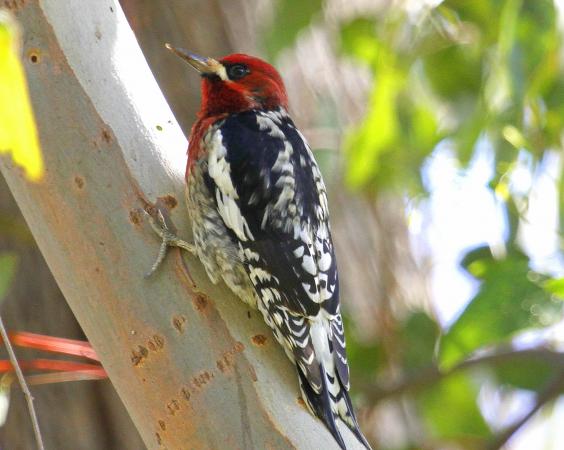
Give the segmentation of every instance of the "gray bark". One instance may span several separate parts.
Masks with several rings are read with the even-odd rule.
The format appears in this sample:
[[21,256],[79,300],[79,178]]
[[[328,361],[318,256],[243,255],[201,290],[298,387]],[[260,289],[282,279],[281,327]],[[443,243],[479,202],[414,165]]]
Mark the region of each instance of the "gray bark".
[[[15,14],[24,27],[24,55],[33,50],[38,60],[27,64],[27,72],[47,173],[40,184],[29,183],[21,172],[5,158],[0,161],[0,168],[61,290],[101,360],[147,447],[176,449],[193,448],[272,448],[329,449],[338,447],[319,421],[299,404],[295,372],[255,311],[249,311],[222,286],[211,286],[198,261],[174,250],[159,273],[149,281],[142,278],[157,252],[158,242],[140,212],[145,203],[167,193],[169,204],[177,204],[172,218],[185,236],[189,236],[182,196],[186,143],[149,70],[117,2],[108,0],[95,2],[47,0],[17,3]],[[349,432],[343,431],[351,449],[360,447]]]
[[[114,449],[131,450],[143,448],[143,444],[126,411],[109,381],[64,383],[31,387],[41,425],[41,430],[46,449],[60,449],[101,450]],[[25,223],[2,177],[0,177],[0,251],[8,250],[17,254],[19,269],[6,298],[2,300],[2,316],[7,327],[12,330],[23,330],[50,335],[78,339],[86,339],[83,334],[26,227]],[[15,450],[27,450],[35,448],[35,442],[27,409],[21,390],[13,389],[10,398],[9,412],[6,423],[0,429],[0,448]],[[15,349],[21,359],[56,357],[40,352],[33,352],[28,349]]]

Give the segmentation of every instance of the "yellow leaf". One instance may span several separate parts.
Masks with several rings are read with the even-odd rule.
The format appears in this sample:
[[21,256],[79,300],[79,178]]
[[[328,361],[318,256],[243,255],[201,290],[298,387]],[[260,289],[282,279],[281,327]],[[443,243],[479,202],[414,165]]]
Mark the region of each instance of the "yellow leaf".
[[507,182],[501,181],[495,186],[495,193],[498,198],[505,202],[507,202],[509,199],[511,195]]
[[30,102],[24,72],[19,57],[19,31],[13,18],[4,11],[0,11],[0,153],[10,153],[15,163],[23,167],[30,180],[37,181],[42,177],[44,169],[38,138]]
[[511,125],[507,125],[503,127],[502,132],[503,137],[512,145],[517,149],[520,149],[528,146],[525,138],[519,129]]

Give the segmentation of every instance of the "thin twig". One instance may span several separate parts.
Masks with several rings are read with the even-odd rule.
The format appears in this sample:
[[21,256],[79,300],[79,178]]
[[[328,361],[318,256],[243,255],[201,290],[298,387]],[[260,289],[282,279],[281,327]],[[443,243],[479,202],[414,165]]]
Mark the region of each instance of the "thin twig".
[[515,422],[504,430],[491,441],[487,448],[489,450],[499,450],[520,428],[546,404],[561,394],[564,388],[564,371],[560,371],[556,377],[543,391],[538,394],[536,402],[529,412]]
[[12,363],[17,378],[27,403],[28,410],[32,424],[38,450],[44,450],[43,440],[39,426],[36,412],[33,403],[33,398],[17,360],[15,353],[11,344],[1,316],[0,317],[0,334],[8,352],[9,358]]
[[37,385],[51,384],[67,382],[83,381],[102,380],[108,378],[95,373],[67,372],[56,372],[54,373],[45,373],[27,376],[26,378],[28,385],[32,386]]
[[386,398],[393,397],[409,392],[413,392],[433,384],[458,372],[478,366],[487,364],[495,366],[510,361],[522,359],[536,359],[549,362],[555,366],[564,368],[564,352],[558,352],[544,347],[532,348],[519,350],[507,349],[467,359],[446,370],[441,370],[435,366],[428,367],[420,370],[417,374],[400,381],[393,385],[384,387],[372,384],[365,386],[364,390],[372,402],[379,402]]

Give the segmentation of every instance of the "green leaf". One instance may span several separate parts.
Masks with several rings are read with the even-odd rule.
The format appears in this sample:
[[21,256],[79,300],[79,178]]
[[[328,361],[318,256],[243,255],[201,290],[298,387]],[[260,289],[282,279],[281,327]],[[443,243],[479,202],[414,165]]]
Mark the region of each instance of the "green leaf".
[[512,70],[518,70],[524,74],[521,80],[525,83],[537,81],[532,77],[543,76],[542,72],[547,69],[547,57],[552,58],[554,50],[558,48],[561,38],[557,21],[558,14],[553,0],[538,0],[534,2],[524,1],[519,12],[517,24],[516,48],[514,49]]
[[557,278],[553,279],[546,280],[543,285],[544,289],[549,293],[554,295],[561,300],[564,300],[564,278]]
[[436,322],[432,319],[424,312],[416,312],[411,314],[403,324],[402,329],[400,333],[404,355],[404,368],[408,374],[416,373],[421,369],[430,367],[433,363],[433,359],[437,340],[439,335],[439,328]]
[[540,141],[547,147],[552,146],[558,149],[561,145],[561,133],[564,128],[564,66],[556,54],[546,57],[550,60],[538,70],[544,69],[545,74],[551,73],[549,77],[539,82],[543,86],[539,86],[538,91],[539,98],[534,106],[531,110],[535,115],[533,115],[536,135],[528,139],[535,141]]
[[483,105],[477,104],[472,112],[464,115],[468,119],[463,121],[453,137],[457,153],[458,158],[463,166],[467,166],[471,159],[474,153],[475,146],[487,127],[487,117],[485,114]]
[[319,0],[304,1],[300,0],[278,0],[275,4],[276,10],[274,16],[274,20],[265,36],[264,43],[268,55],[273,59],[284,49],[293,45],[298,35],[302,30],[310,25],[316,14],[320,12],[322,7],[323,1]]
[[457,373],[443,379],[439,382],[418,395],[417,400],[420,412],[424,419],[425,425],[432,437],[442,440],[455,441],[464,448],[472,449],[484,448],[484,443],[491,435],[490,431],[481,414],[476,401],[478,394],[478,386],[473,383],[467,373]]
[[540,276],[530,270],[528,258],[517,250],[511,250],[504,259],[494,259],[487,248],[480,248],[469,253],[463,261],[463,266],[475,277],[482,281],[479,291],[456,321],[442,338],[440,350],[440,362],[443,367],[449,367],[458,362],[469,354],[482,347],[506,342],[518,332],[531,328],[547,326],[561,317],[562,303],[553,301],[550,296],[539,284]]
[[[438,130],[438,120],[434,105],[430,104],[415,70],[411,72],[409,56],[395,54],[396,49],[389,47],[389,43],[379,39],[375,31],[375,22],[368,20],[356,20],[344,26],[341,31],[341,45],[344,52],[362,60],[369,65],[374,75],[373,84],[369,99],[367,112],[362,123],[346,133],[344,146],[347,157],[346,181],[349,186],[356,189],[370,188],[374,186],[397,187],[403,188],[407,184],[408,190],[417,192],[421,191],[420,176],[420,166],[442,137]],[[393,30],[394,24],[383,24]]]
[[536,355],[532,354],[526,358],[516,358],[496,363],[493,369],[496,379],[500,384],[510,386],[514,388],[530,390],[538,392],[544,389],[548,383],[552,381],[557,374],[564,370],[564,361],[560,363],[556,363],[554,358],[547,357],[539,353]]
[[476,51],[468,44],[466,45],[454,45],[437,52],[429,54],[423,59],[424,63],[425,72],[428,77],[434,91],[438,95],[450,101],[456,100],[466,96],[473,97],[476,102],[482,85],[483,58],[481,53]]
[[377,342],[361,342],[357,340],[352,340],[347,334],[347,355],[351,371],[351,375],[354,379],[373,380],[377,373],[379,368],[381,368],[385,360],[382,347]]
[[0,302],[3,300],[10,286],[14,276],[17,262],[17,258],[14,254],[10,253],[2,253],[0,256]]
[[379,162],[383,153],[394,150],[394,142],[398,139],[399,127],[396,101],[405,78],[394,68],[393,64],[386,64],[382,65],[376,76],[375,82],[369,103],[367,114],[362,124],[356,129],[349,132],[345,139],[345,148],[348,158],[347,183],[354,188],[359,188],[371,183],[378,174],[380,167]]
[[376,61],[380,48],[376,34],[376,25],[375,21],[365,18],[359,18],[342,26],[340,32],[340,48],[341,52],[365,62],[372,64]]
[[474,2],[470,2],[466,0],[445,0],[440,8],[447,8],[455,14],[462,21],[472,26],[472,31],[479,33],[479,38],[485,45],[493,43],[497,40],[499,33],[499,23],[500,17],[499,12],[506,0],[495,0]]

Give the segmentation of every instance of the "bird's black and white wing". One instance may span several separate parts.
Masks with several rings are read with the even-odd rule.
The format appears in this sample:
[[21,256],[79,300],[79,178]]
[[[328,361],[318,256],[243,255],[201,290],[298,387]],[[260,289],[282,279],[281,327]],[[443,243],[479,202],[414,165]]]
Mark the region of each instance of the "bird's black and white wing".
[[305,140],[284,111],[250,111],[231,115],[214,125],[203,140],[208,154],[208,168],[205,181],[215,199],[218,212],[239,249],[241,259],[257,294],[259,309],[292,360],[296,363],[304,400],[316,415],[322,419],[343,448],[344,444],[335,423],[335,417],[339,416],[359,438],[368,446],[357,425],[348,394],[349,376],[342,319],[339,308],[339,280],[329,224],[326,190],[319,169]]

